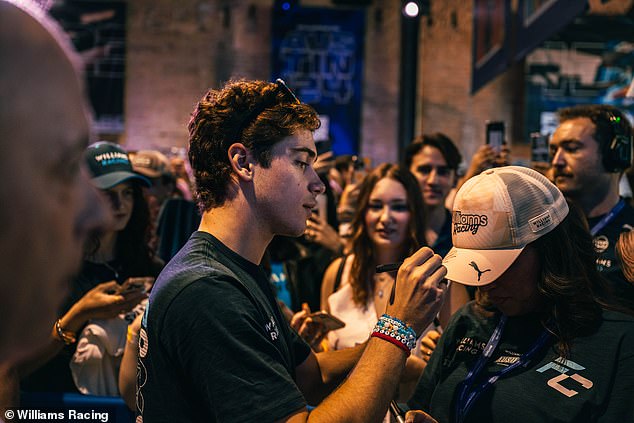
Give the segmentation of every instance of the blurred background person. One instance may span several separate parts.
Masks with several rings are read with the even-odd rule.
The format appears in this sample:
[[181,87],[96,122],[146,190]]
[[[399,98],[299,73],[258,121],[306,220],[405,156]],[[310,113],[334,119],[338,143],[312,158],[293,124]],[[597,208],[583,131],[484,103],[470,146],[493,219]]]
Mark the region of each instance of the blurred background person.
[[462,156],[452,140],[444,134],[440,133],[422,135],[414,139],[405,151],[404,164],[414,175],[419,182],[428,215],[428,222],[425,230],[425,234],[431,248],[443,257],[451,248],[451,204],[456,191],[466,181],[484,170],[497,166],[503,166],[508,164],[510,149],[505,146],[499,154],[488,144],[481,145],[472,158],[469,166],[465,174],[461,176],[458,173],[462,160]]
[[423,201],[427,212],[427,222],[425,228],[425,236],[430,246],[435,252],[443,257],[452,248],[451,237],[451,213],[445,206],[450,191],[455,188],[458,180],[458,168],[463,158],[454,144],[448,137],[441,133],[419,136],[407,148],[405,154],[405,166],[417,179],[421,189]]
[[598,254],[596,263],[599,270],[609,283],[609,294],[617,303],[634,310],[634,292],[624,278],[619,262],[616,257],[615,246],[621,233],[631,230],[634,226],[634,210],[627,201],[619,196],[619,181],[624,171],[631,166],[632,128],[624,114],[615,107],[604,105],[583,105],[558,110],[559,123],[550,140],[550,147],[552,162],[550,177],[566,197],[576,202],[581,208],[588,221],[595,248]]
[[[0,89],[3,98],[0,110],[0,141],[3,153],[0,158],[2,181],[0,188],[0,247],[2,282],[0,286],[0,306],[3,316],[0,322],[0,361],[18,358],[44,344],[48,339],[59,307],[68,291],[68,281],[79,268],[83,244],[90,232],[106,222],[106,209],[86,177],[82,156],[89,135],[89,119],[76,56],[59,28],[32,3],[0,1],[0,63]],[[33,98],[37,98],[37,124],[34,123]]]
[[343,253],[348,255],[350,248],[350,243],[352,235],[352,221],[356,212],[358,205],[359,187],[360,183],[348,184],[345,188],[340,198],[340,200],[337,206],[337,214],[339,222],[338,234],[343,244]]
[[156,258],[148,246],[149,214],[141,186],[150,184],[148,180],[133,171],[126,152],[118,145],[106,142],[98,142],[88,147],[84,159],[88,165],[92,183],[110,204],[112,217],[109,225],[86,242],[81,272],[72,280],[70,293],[60,311],[61,317],[56,321],[49,345],[19,365],[23,390],[29,392],[79,392],[86,394],[118,396],[118,380],[119,365],[124,349],[128,325],[140,309],[131,314],[127,314],[147,297],[147,284],[129,287],[131,277],[144,277],[153,280],[161,270],[163,263]]
[[191,179],[187,170],[187,165],[186,161],[183,157],[175,156],[170,158],[171,173],[176,177],[176,184],[175,195],[179,196],[188,201],[193,201],[193,197],[192,192],[193,192]]
[[154,150],[141,150],[129,155],[134,171],[146,177],[151,183],[150,187],[144,189],[145,197],[148,204],[150,219],[150,238],[149,245],[155,251],[159,249],[158,224],[158,220],[162,209],[164,205],[173,194],[175,187],[175,177],[171,172],[169,160],[165,155],[158,151]]
[[[358,209],[353,221],[350,254],[334,261],[327,269],[322,282],[321,308],[344,322],[347,326],[327,333],[328,349],[335,350],[350,348],[366,341],[377,319],[386,309],[394,283],[395,272],[376,274],[376,265],[400,262],[426,243],[424,232],[426,216],[418,183],[411,173],[400,165],[382,164],[366,176],[360,187]],[[403,381],[403,395],[407,397],[406,385],[417,381],[424,366],[420,358],[413,356],[408,360],[407,375]],[[448,297],[442,307],[450,307],[451,301]]]
[[[89,138],[89,115],[79,70],[78,58],[59,27],[33,3],[0,0],[0,74],[0,91],[2,95],[0,110],[0,175],[3,182],[0,186],[0,270],[3,276],[0,285],[0,307],[2,311],[0,345],[0,411],[19,404],[19,375],[14,363],[46,344],[50,336],[57,311],[68,291],[68,281],[79,269],[83,244],[90,233],[107,222],[106,208],[90,185],[83,165],[82,154]],[[34,115],[33,98],[37,98],[37,116]]]
[[[184,179],[187,175],[185,161],[179,158],[174,158],[170,161],[164,154],[156,150],[140,150],[130,157],[134,171],[148,178],[151,182],[151,186],[145,190],[150,213],[151,232],[149,245],[164,262],[168,262],[173,256],[185,243],[190,236],[197,228],[200,222],[200,215],[194,202],[184,192],[189,191],[188,184]],[[177,178],[173,170],[180,172],[180,188],[177,188]]]
[[356,155],[344,154],[335,157],[335,163],[330,172],[330,176],[331,185],[339,198],[347,186],[358,183],[362,179],[365,174],[365,162]]
[[159,211],[163,205],[172,195],[175,188],[176,179],[171,170],[169,160],[162,152],[155,150],[140,150],[131,155],[131,161],[134,172],[140,174],[150,180],[151,184],[147,189],[147,196],[151,219],[155,221],[158,217]]
[[[430,246],[435,252],[443,257],[448,253],[452,246],[451,212],[446,208],[450,195],[455,189],[459,179],[458,170],[462,157],[452,140],[442,133],[434,133],[417,137],[407,148],[405,153],[404,164],[418,180],[427,214],[427,223],[425,229],[425,236]],[[441,308],[440,321],[443,325],[447,324],[451,315],[461,306],[474,297],[475,289],[454,284],[451,288],[450,298],[453,305]],[[472,159],[468,174],[462,180],[470,177],[483,169],[493,165],[496,155],[490,146],[484,144]],[[426,362],[440,337],[441,329],[436,327],[428,329],[421,340],[421,344],[417,351]]]

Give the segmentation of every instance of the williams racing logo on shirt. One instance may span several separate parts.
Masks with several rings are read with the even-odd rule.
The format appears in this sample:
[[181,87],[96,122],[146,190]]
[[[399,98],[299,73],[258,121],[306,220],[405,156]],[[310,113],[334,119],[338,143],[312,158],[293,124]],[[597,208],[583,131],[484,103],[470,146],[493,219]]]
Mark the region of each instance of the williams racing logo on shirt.
[[453,234],[456,234],[464,232],[471,232],[471,234],[476,235],[480,227],[488,225],[488,216],[484,214],[463,214],[461,211],[457,210],[453,214]]
[[274,316],[270,316],[270,322],[265,325],[265,330],[269,335],[272,341],[276,341],[280,336],[279,328],[278,327],[273,317]]

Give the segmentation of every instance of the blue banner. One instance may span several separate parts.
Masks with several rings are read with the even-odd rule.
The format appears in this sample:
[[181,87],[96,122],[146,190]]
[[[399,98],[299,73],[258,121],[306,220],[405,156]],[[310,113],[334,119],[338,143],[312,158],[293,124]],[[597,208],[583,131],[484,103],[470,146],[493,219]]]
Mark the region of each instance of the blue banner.
[[314,107],[322,118],[323,129],[315,135],[316,141],[327,138],[331,140],[335,155],[348,154],[358,154],[360,133],[363,59],[365,24],[365,11],[355,9],[345,10],[314,8],[303,8],[291,2],[277,2],[274,9],[272,47],[272,80],[280,76],[297,95],[301,101]]

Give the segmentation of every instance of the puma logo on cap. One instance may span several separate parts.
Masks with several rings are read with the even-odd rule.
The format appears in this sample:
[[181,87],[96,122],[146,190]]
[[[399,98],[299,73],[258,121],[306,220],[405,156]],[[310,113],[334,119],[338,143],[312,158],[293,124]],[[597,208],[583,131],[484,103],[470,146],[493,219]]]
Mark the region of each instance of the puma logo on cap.
[[474,261],[472,261],[468,264],[472,267],[477,271],[478,275],[478,281],[479,283],[482,274],[486,272],[491,271],[491,269],[486,269],[481,271],[478,266]]

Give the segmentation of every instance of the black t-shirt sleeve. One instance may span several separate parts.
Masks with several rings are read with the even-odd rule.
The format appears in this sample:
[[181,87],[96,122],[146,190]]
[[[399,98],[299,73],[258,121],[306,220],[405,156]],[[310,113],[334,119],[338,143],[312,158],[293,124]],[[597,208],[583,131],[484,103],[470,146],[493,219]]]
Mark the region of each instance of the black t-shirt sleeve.
[[452,316],[445,330],[441,336],[433,353],[419,380],[414,393],[408,402],[409,409],[418,409],[429,413],[433,394],[442,377],[442,364],[448,354],[456,342],[456,337],[457,327],[462,316],[469,305],[465,305]]
[[[229,421],[276,421],[304,407],[306,402],[284,364],[284,359],[275,344],[283,339],[272,339],[264,326],[267,322],[236,281],[205,279],[191,284],[180,292],[169,306],[164,321],[170,324],[163,327],[161,343],[176,362],[180,362],[185,373],[182,378],[191,382],[193,393],[203,396],[197,400],[210,405],[210,415],[215,415],[218,422]],[[297,341],[291,348],[302,349]]]
[[440,377],[441,365],[445,349],[445,344],[447,340],[452,334],[445,332],[440,338],[434,351],[419,380],[414,393],[408,402],[409,409],[429,411],[432,395]]
[[311,352],[311,348],[307,342],[293,329],[289,327],[291,335],[292,344],[292,348],[295,358],[297,366],[301,365],[308,357]]

